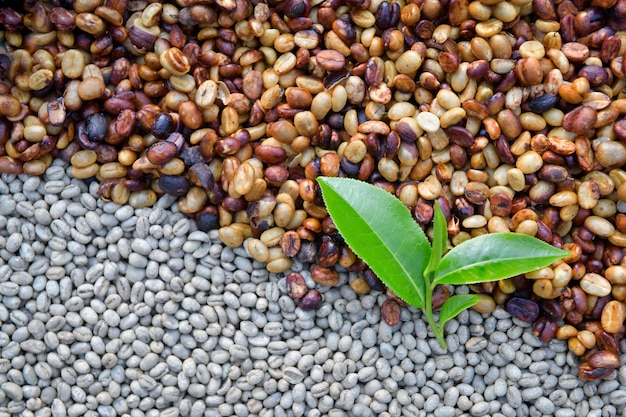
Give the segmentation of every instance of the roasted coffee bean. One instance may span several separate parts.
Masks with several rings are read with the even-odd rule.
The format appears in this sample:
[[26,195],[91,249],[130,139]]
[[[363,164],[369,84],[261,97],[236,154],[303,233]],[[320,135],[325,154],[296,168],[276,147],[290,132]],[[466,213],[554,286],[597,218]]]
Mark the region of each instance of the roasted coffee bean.
[[578,372],[578,376],[582,379],[586,381],[596,381],[607,377],[613,373],[614,368],[599,368],[591,366],[589,363],[582,363],[579,367]]
[[197,213],[196,218],[196,223],[199,230],[207,232],[211,230],[215,230],[219,228],[219,218],[216,207],[210,206]]
[[618,355],[614,353],[607,351],[599,351],[592,354],[587,360],[590,366],[597,368],[601,368],[614,369],[620,366],[620,361]]
[[171,195],[179,197],[180,196],[186,195],[189,190],[190,186],[188,179],[186,177],[178,175],[162,175],[159,177],[158,184],[159,188],[164,192]]
[[307,311],[316,309],[320,304],[322,300],[321,293],[317,290],[313,289],[308,291],[299,301],[298,306],[303,310]]
[[531,300],[514,297],[508,301],[506,305],[506,309],[509,314],[515,318],[525,322],[531,323],[535,321],[539,315],[539,307],[536,302]]
[[156,138],[161,139],[166,139],[174,130],[174,121],[171,115],[166,112],[161,112],[156,118],[152,126],[152,133]]
[[537,113],[541,114],[546,112],[556,106],[558,102],[559,98],[557,95],[548,94],[544,94],[533,99],[528,102],[528,106],[531,111]]
[[97,142],[103,141],[107,135],[108,129],[108,123],[104,115],[98,113],[94,113],[88,117],[85,121],[84,126],[84,131],[90,141]]
[[557,323],[553,321],[546,317],[541,317],[536,321],[534,323],[532,329],[533,335],[534,335],[544,342],[548,342],[555,338],[557,331],[558,327]]
[[386,299],[383,303],[381,307],[381,314],[384,321],[390,326],[395,326],[400,322],[401,308],[399,304],[396,300],[390,299]]
[[300,273],[294,272],[290,272],[286,278],[287,290],[290,296],[295,299],[299,299],[303,297],[307,294],[308,290],[306,283],[303,277]]

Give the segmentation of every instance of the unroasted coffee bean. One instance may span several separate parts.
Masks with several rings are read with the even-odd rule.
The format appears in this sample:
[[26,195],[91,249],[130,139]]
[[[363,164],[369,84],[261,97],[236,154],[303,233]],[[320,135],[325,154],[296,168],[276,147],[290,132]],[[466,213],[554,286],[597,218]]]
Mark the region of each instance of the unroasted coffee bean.
[[616,333],[622,329],[624,322],[626,318],[626,309],[623,303],[619,301],[615,300],[610,300],[604,307],[602,311],[601,318],[601,323],[603,330],[609,333]]

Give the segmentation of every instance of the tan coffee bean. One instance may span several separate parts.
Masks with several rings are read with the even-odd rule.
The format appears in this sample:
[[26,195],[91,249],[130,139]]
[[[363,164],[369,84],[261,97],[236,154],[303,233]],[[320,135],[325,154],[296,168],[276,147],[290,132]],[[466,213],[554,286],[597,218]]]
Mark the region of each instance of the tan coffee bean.
[[396,68],[399,73],[408,75],[413,73],[421,67],[422,63],[422,59],[419,53],[415,51],[410,50],[405,52],[399,56],[395,63]]
[[282,236],[285,232],[284,228],[278,227],[274,227],[265,231],[261,234],[260,239],[266,246],[271,247],[278,245]]
[[249,254],[256,260],[260,262],[267,262],[269,258],[269,251],[267,246],[262,242],[258,239],[248,239],[246,245]]
[[364,295],[368,294],[371,290],[371,287],[363,277],[359,277],[351,281],[349,285],[357,295]]
[[185,54],[179,49],[175,47],[171,47],[163,52],[159,57],[160,62],[163,68],[167,70],[172,75],[182,76],[188,73],[191,68],[191,66]]
[[106,87],[104,83],[100,78],[94,77],[89,77],[82,80],[78,86],[78,96],[83,100],[93,100],[101,98],[105,91]]
[[531,174],[537,172],[543,165],[543,160],[540,154],[534,151],[529,151],[519,156],[516,162],[516,167],[520,170],[525,174]]
[[118,162],[111,162],[103,164],[100,168],[99,174],[103,179],[114,178],[122,178],[126,176],[128,171],[126,167]]
[[617,333],[622,327],[626,318],[626,308],[622,302],[615,300],[610,300],[605,306],[602,311],[601,318],[601,323],[603,330],[609,333]]
[[576,334],[576,336],[583,346],[587,349],[592,349],[596,344],[596,338],[593,332],[592,332],[588,330],[582,330]]
[[243,233],[236,229],[231,226],[226,226],[218,229],[218,235],[220,239],[226,246],[231,247],[239,247],[243,243],[244,237]]
[[417,115],[416,119],[420,127],[420,128],[427,132],[437,132],[440,127],[440,122],[438,117],[432,113],[428,112],[422,112]]
[[618,168],[626,164],[626,147],[623,143],[615,141],[605,141],[600,143],[596,149],[595,156],[598,161],[603,167],[610,168]]
[[612,235],[615,231],[615,227],[608,220],[598,216],[590,216],[585,219],[584,224],[586,228],[593,233],[599,236],[604,237],[608,237]]
[[607,279],[596,273],[588,273],[583,276],[580,282],[580,287],[589,295],[601,297],[611,294],[611,283]]
[[578,332],[578,331],[574,326],[567,324],[565,324],[560,327],[557,331],[556,337],[561,340],[565,340],[576,336]]
[[72,167],[71,173],[74,178],[81,179],[86,179],[94,176],[98,173],[99,167],[96,163],[82,168]]
[[571,337],[568,341],[568,349],[578,356],[582,356],[586,351],[586,349],[580,340],[576,337]]
[[578,195],[572,191],[562,191],[557,193],[550,197],[549,202],[552,206],[557,207],[561,207],[572,206],[578,203]]
[[605,278],[613,284],[622,285],[626,285],[626,266],[618,265],[614,265],[607,268],[605,272]]
[[586,180],[582,182],[577,192],[578,196],[578,203],[582,208],[587,209],[593,209],[597,204],[600,198],[600,190],[598,185],[593,181]]
[[63,55],[61,62],[61,68],[64,75],[69,78],[74,79],[79,78],[82,74],[84,69],[85,63],[85,59],[83,54],[79,50],[75,49],[68,49]]
[[139,191],[131,192],[128,202],[129,205],[134,208],[150,207],[156,202],[157,196],[155,192],[151,190],[143,190]]
[[281,273],[286,271],[290,269],[292,264],[291,260],[285,257],[281,257],[276,259],[269,261],[266,266],[267,271],[273,273]]
[[479,298],[479,302],[471,307],[476,311],[482,314],[489,314],[493,312],[496,308],[496,304],[492,297],[486,294],[477,294]]
[[74,154],[70,160],[70,162],[74,167],[79,168],[84,168],[89,166],[95,164],[98,157],[95,151],[84,149],[86,150],[79,151]]
[[17,116],[21,112],[22,108],[20,102],[14,97],[3,93],[0,97],[0,115],[11,117]]
[[550,279],[538,279],[533,282],[533,293],[541,298],[547,299],[551,299],[556,298],[560,295],[558,291],[554,291],[554,287]]

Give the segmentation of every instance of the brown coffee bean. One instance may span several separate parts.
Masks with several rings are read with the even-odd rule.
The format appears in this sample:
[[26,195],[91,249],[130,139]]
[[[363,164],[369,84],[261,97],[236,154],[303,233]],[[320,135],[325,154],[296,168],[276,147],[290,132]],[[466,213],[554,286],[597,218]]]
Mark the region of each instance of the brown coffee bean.
[[533,335],[539,339],[544,342],[548,342],[555,338],[557,331],[558,326],[556,322],[552,321],[545,317],[541,317],[534,323],[532,329]]
[[440,309],[450,296],[450,291],[448,287],[444,285],[437,285],[433,291],[432,298],[432,307],[434,311]]
[[322,301],[322,297],[319,291],[314,289],[315,290],[310,290],[299,300],[298,307],[306,311],[313,310],[317,308]]
[[386,299],[383,303],[381,307],[381,314],[383,319],[389,326],[393,326],[397,325],[400,321],[401,309],[400,304],[396,300],[390,299]]
[[334,286],[338,284],[339,280],[339,274],[335,270],[315,264],[311,269],[311,275],[314,281],[321,285],[328,286]]
[[525,322],[531,323],[536,320],[539,314],[539,306],[534,301],[515,297],[509,300],[506,305],[506,309],[513,317]]
[[578,377],[586,381],[594,381],[602,379],[607,377],[612,374],[615,368],[599,368],[591,366],[589,363],[583,363],[579,366],[578,373]]
[[280,246],[286,256],[293,257],[297,255],[301,248],[301,241],[299,235],[295,231],[291,230],[284,233],[280,240]]
[[303,297],[308,291],[305,280],[300,273],[294,272],[290,272],[286,278],[287,290],[289,294],[292,298],[299,299]]
[[345,66],[345,57],[339,52],[335,50],[327,49],[318,52],[315,56],[318,65],[326,70],[331,71],[337,71],[342,70]]
[[151,163],[156,165],[160,165],[164,164],[169,161],[177,154],[178,150],[175,144],[171,142],[167,141],[160,141],[155,143],[148,148],[146,152],[146,156]]
[[588,359],[589,365],[595,368],[603,368],[614,369],[620,366],[620,361],[618,355],[614,353],[607,351],[599,351],[592,354]]

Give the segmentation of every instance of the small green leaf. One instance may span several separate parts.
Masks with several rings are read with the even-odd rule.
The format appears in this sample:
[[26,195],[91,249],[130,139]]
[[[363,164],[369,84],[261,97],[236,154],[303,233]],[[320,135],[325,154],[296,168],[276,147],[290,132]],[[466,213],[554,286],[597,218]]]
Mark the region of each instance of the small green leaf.
[[423,273],[431,251],[428,240],[422,230],[413,219],[407,208],[391,194],[379,188],[364,182],[346,178],[318,177],[319,182],[326,207],[339,232],[349,246],[378,276],[384,283],[402,299],[413,306],[420,308],[424,306],[426,289]]
[[435,202],[434,209],[434,219],[433,226],[434,228],[432,244],[432,249],[429,263],[424,273],[426,276],[431,273],[436,271],[438,267],[446,247],[448,234],[446,221],[443,213],[437,201]]
[[528,235],[511,233],[496,233],[483,235],[469,240],[455,247],[446,254],[441,261],[434,284],[468,284],[498,280],[524,273],[549,265],[553,262],[569,254],[569,252],[558,249],[546,243]]
[[439,317],[439,327],[442,331],[446,322],[455,317],[464,310],[478,303],[480,299],[478,295],[472,294],[464,294],[462,295],[455,295],[449,298],[443,305],[440,310]]

